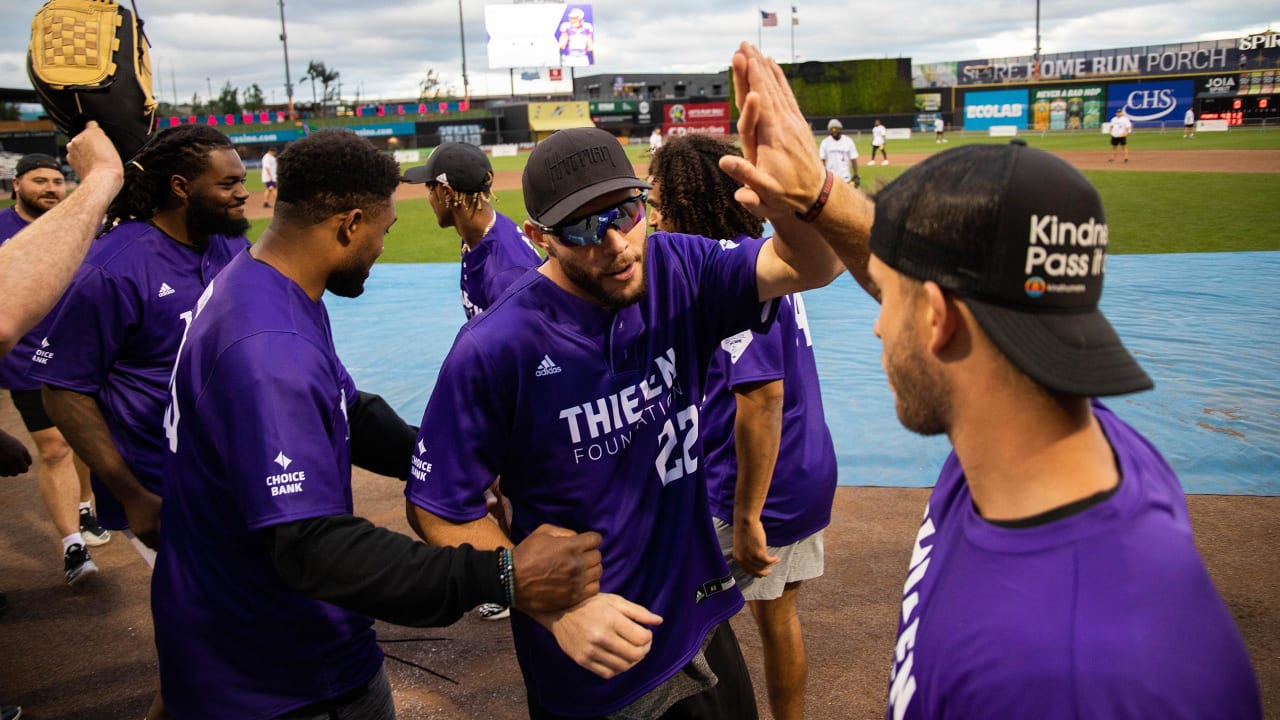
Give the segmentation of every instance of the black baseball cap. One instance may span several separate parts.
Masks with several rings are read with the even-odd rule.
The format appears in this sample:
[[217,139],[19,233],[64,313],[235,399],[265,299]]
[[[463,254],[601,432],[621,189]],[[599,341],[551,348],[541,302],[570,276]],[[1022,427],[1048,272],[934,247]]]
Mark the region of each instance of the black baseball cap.
[[1081,173],[1060,158],[1016,140],[1005,146],[975,145],[940,153],[910,169],[879,192],[869,248],[883,263],[916,280],[931,281],[960,295],[986,334],[1020,371],[1050,390],[1081,396],[1109,396],[1150,389],[1154,383],[1124,346],[1099,308],[1109,234],[1099,193]]
[[606,131],[596,128],[572,128],[557,131],[537,145],[530,156],[523,175],[523,188],[527,212],[532,220],[544,226],[554,226],[569,218],[576,211],[596,198],[621,189],[632,188],[648,189],[652,186],[639,179],[617,138]]
[[61,165],[56,159],[46,154],[35,153],[23,156],[17,164],[15,171],[15,177],[19,177],[26,173],[36,169],[49,169],[61,172]]
[[454,142],[441,144],[430,155],[424,165],[411,168],[404,173],[403,181],[413,183],[439,182],[459,192],[468,193],[488,192],[492,182],[492,166],[486,154],[478,147],[469,143]]

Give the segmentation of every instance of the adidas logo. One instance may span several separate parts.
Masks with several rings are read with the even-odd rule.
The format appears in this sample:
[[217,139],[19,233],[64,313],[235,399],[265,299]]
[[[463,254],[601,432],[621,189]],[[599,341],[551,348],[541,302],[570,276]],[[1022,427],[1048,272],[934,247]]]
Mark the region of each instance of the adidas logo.
[[551,360],[548,355],[545,355],[535,372],[535,377],[541,377],[562,372],[562,369]]
[[162,298],[175,293],[176,291],[170,286],[166,282],[162,282],[161,286],[159,290],[158,297]]

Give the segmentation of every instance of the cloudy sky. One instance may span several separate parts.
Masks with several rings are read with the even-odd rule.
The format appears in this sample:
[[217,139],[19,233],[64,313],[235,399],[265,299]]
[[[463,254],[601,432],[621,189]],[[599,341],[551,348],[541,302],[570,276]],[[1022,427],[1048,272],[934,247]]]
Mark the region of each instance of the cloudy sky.
[[[458,0],[286,0],[289,59],[298,102],[310,101],[312,88],[299,79],[313,59],[341,72],[342,96],[349,101],[358,90],[365,99],[416,97],[419,81],[432,69],[459,93],[462,89],[462,51]],[[793,52],[799,61],[909,56],[915,63],[1031,54],[1035,43],[1035,0],[799,0]],[[284,102],[284,68],[278,0],[222,0],[200,4],[189,0],[137,0],[151,41],[156,94],[166,101],[216,94],[225,83],[242,88],[257,82],[268,101]],[[594,3],[597,66],[577,69],[577,75],[658,72],[716,72],[725,69],[739,40],[757,40],[758,4],[721,0],[600,0]],[[1235,37],[1280,27],[1280,11],[1273,0],[1128,0],[1041,0],[1042,52],[1051,53]],[[467,72],[473,96],[511,94],[513,87],[507,69],[490,69],[487,61],[484,1],[460,0]],[[41,4],[40,0],[3,0],[5,23],[0,28],[0,87],[31,87],[24,71],[30,18]],[[779,27],[763,29],[763,49],[783,62],[792,58],[788,4],[766,0],[758,7],[779,13]],[[517,95],[553,92],[567,88],[544,79],[523,82],[517,69],[513,88]]]

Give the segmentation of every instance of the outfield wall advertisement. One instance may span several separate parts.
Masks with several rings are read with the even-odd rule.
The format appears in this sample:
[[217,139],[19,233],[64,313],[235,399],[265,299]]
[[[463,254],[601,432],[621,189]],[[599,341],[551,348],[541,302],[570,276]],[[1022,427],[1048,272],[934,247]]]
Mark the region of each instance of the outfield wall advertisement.
[[994,126],[1004,126],[1011,125],[1023,129],[1028,128],[1028,92],[1025,88],[1017,90],[1006,90],[970,92],[964,96],[964,118],[963,127],[967,130],[984,130]]
[[730,111],[728,102],[696,103],[684,103],[676,102],[666,104],[663,108],[663,133],[668,136],[677,136],[686,134],[699,133],[727,136],[730,132]]
[[1179,81],[1112,84],[1108,87],[1107,118],[1113,117],[1117,109],[1123,108],[1135,127],[1181,126],[1186,110],[1194,104],[1195,83],[1192,79]]
[[1062,130],[1097,129],[1101,127],[1105,102],[1105,95],[1103,86],[1074,86],[1053,88],[1036,88],[1032,90],[1032,112],[1031,129],[1039,131],[1050,130]]

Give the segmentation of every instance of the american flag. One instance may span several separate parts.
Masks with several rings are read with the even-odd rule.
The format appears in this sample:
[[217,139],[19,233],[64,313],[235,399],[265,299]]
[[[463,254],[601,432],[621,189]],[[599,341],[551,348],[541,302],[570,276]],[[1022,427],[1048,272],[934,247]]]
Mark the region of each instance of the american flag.
[[778,20],[777,13],[761,11],[761,25],[764,27],[776,27],[778,24]]

